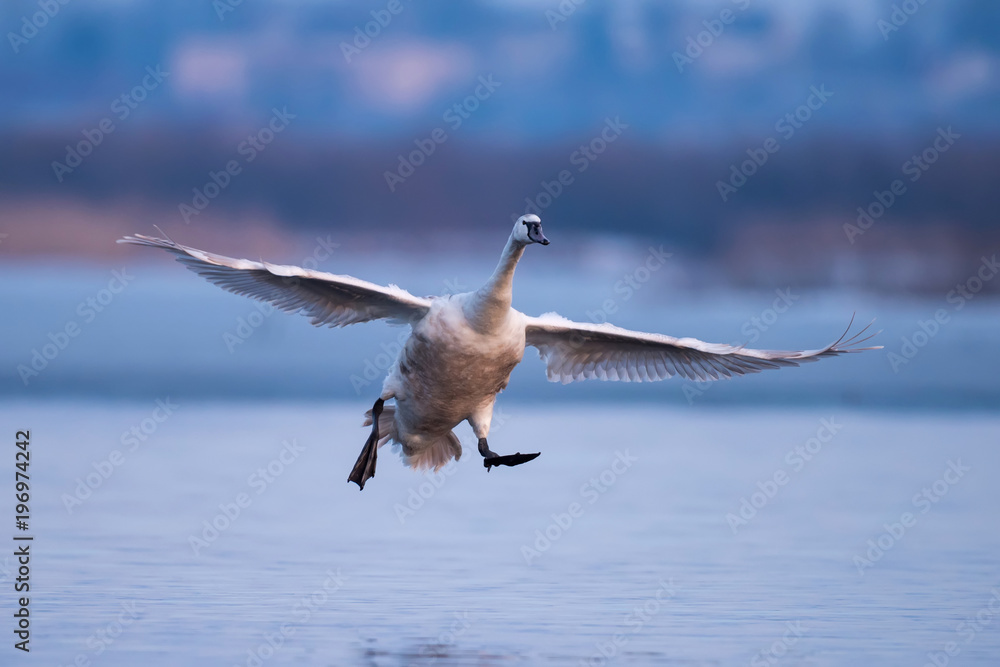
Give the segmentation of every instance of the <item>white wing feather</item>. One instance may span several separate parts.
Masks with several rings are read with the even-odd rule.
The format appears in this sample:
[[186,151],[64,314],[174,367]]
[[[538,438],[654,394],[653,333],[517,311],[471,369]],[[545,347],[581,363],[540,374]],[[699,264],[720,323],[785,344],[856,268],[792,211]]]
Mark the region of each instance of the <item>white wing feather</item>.
[[386,319],[400,323],[410,323],[423,317],[430,308],[430,299],[417,297],[394,285],[382,286],[345,275],[338,275],[291,266],[226,257],[177,244],[170,240],[140,235],[122,237],[118,242],[161,248],[175,255],[177,260],[199,275],[231,292],[267,302],[286,312],[300,312],[310,317],[313,325],[336,327],[379,319]]
[[858,339],[871,325],[846,341],[843,336],[835,342],[819,350],[793,351],[759,350],[722,344],[713,344],[690,338],[676,338],[659,334],[630,331],[608,324],[589,324],[573,322],[554,313],[548,313],[540,317],[527,317],[526,344],[538,348],[550,381],[564,383],[586,379],[638,382],[663,380],[676,375],[690,380],[707,381],[759,372],[768,369],[797,365],[831,356],[879,347],[855,347],[869,338]]

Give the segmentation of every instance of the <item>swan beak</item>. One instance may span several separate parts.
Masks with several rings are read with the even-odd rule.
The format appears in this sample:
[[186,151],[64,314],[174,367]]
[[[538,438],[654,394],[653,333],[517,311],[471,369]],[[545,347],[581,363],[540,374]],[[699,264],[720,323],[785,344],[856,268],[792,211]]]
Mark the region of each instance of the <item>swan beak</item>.
[[528,238],[535,243],[538,243],[542,245],[549,245],[549,240],[544,235],[540,225],[537,224],[528,226]]

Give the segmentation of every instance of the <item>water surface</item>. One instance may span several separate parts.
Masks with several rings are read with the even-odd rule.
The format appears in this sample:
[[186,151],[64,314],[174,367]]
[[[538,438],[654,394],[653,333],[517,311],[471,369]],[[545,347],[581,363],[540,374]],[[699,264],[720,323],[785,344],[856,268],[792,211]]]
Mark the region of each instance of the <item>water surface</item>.
[[[0,405],[0,420],[10,429],[31,428],[33,493],[32,652],[38,664],[149,665],[470,665],[546,664],[733,665],[924,664],[950,641],[961,651],[948,664],[993,665],[1000,659],[1000,621],[987,610],[1000,585],[996,442],[1000,421],[994,414],[855,411],[846,408],[748,409],[626,407],[602,404],[539,406],[504,401],[490,441],[497,452],[542,451],[530,465],[484,472],[469,429],[460,428],[467,456],[436,479],[411,472],[383,448],[377,474],[362,493],[345,479],[364,441],[363,401],[334,404],[175,402],[172,416],[156,424],[155,402],[12,401]],[[76,489],[116,451],[120,464],[93,489]],[[743,499],[758,506],[745,524],[735,522]],[[906,512],[914,518],[896,538],[890,532]],[[889,545],[868,567],[869,543]],[[146,440],[122,438],[135,425]],[[12,592],[1,598],[8,620]],[[936,502],[919,499],[926,487]]]

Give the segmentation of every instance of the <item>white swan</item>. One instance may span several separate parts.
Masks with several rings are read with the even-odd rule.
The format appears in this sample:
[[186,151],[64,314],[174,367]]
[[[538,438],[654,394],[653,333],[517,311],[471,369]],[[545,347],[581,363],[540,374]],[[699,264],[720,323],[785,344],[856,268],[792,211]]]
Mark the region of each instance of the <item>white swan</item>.
[[[538,457],[538,453],[500,456],[490,450],[487,442],[496,395],[506,387],[512,370],[522,359],[526,344],[537,348],[546,366],[549,380],[565,383],[585,379],[636,381],[662,380],[675,375],[694,380],[716,380],[873,348],[859,348],[861,333],[818,350],[804,351],[757,350],[626,330],[607,324],[575,323],[553,313],[530,318],[511,307],[513,271],[528,244],[549,245],[536,215],[524,215],[517,220],[494,273],[483,287],[474,292],[438,297],[417,297],[393,285],[385,287],[350,277],[300,268],[226,257],[179,245],[170,240],[138,235],[125,237],[118,242],[164,248],[188,268],[229,291],[269,302],[282,310],[307,314],[314,325],[340,326],[380,319],[411,325],[411,334],[386,378],[380,396],[366,416],[372,431],[348,479],[362,487],[374,475],[378,448],[391,440],[400,445],[406,463],[415,468],[438,468],[462,454],[461,443],[451,429],[468,420],[475,433],[485,467],[518,465]],[[395,406],[383,405],[388,399],[395,399]]]

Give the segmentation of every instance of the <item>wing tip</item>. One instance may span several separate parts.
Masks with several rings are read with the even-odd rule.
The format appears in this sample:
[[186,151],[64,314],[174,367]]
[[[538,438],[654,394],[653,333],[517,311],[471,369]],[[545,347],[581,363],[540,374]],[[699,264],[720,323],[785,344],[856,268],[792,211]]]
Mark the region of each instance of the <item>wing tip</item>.
[[158,247],[170,249],[174,249],[178,248],[177,244],[168,238],[160,238],[137,233],[137,234],[123,236],[122,238],[116,239],[116,244],[127,244],[152,247]]
[[882,333],[884,330],[875,331],[865,336],[864,334],[869,331],[877,319],[873,318],[865,327],[849,338],[845,339],[848,334],[853,323],[857,313],[853,314],[850,322],[847,328],[841,336],[833,343],[826,348],[823,352],[831,352],[835,354],[859,352],[879,349],[883,349],[885,346],[874,346],[860,347],[861,345]]

